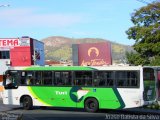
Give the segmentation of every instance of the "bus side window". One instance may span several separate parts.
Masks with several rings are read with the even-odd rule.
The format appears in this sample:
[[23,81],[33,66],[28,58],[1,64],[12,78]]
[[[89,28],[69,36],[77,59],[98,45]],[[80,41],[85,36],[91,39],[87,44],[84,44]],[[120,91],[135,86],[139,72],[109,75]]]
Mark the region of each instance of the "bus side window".
[[138,86],[138,73],[136,72],[130,72],[129,81],[129,85],[132,86]]
[[21,73],[21,77],[20,84],[23,85],[33,85],[34,81],[33,77],[34,75],[33,71],[22,71]]
[[94,77],[93,82],[94,87],[95,86],[99,86],[100,80],[99,76],[95,76],[97,77]]
[[27,76],[26,80],[26,84],[29,85],[33,85],[33,77],[31,76]]
[[62,85],[62,82],[60,78],[61,78],[60,73],[61,72],[54,72],[54,85]]
[[44,70],[43,75],[44,79],[43,77],[44,83],[43,81],[44,85],[52,85],[52,71],[45,71]]
[[21,78],[20,83],[21,85],[25,85],[26,83],[26,73],[27,72],[23,71],[21,73]]
[[93,85],[96,86],[105,86],[105,81],[104,72],[102,71],[95,71],[94,74]]
[[126,86],[126,80],[127,76],[126,78],[126,72],[124,71],[117,71],[116,74],[117,86],[119,87]]
[[75,74],[75,80],[74,84],[76,85],[83,86],[91,86],[92,84],[92,72],[90,71],[76,71]]
[[74,77],[75,81],[74,79],[74,85],[81,85],[82,81],[81,82],[82,78],[81,79],[82,75],[81,71],[75,71],[74,73],[75,75],[75,79]]
[[71,79],[72,79],[71,75],[71,71],[67,71],[65,72],[61,72],[61,76],[62,84],[65,85],[71,85]]
[[[35,85],[42,85],[43,83],[42,82],[43,76],[43,72],[41,71],[35,71]],[[33,84],[34,84],[34,83],[33,82]]]
[[120,87],[137,87],[138,85],[138,75],[137,71],[118,71],[116,72],[117,86]]
[[114,72],[106,71],[108,72],[105,72],[106,86],[113,86],[114,84]]
[[92,80],[90,76],[91,75],[85,75],[82,77],[82,81],[84,81],[84,85],[87,86],[93,85],[92,84]]

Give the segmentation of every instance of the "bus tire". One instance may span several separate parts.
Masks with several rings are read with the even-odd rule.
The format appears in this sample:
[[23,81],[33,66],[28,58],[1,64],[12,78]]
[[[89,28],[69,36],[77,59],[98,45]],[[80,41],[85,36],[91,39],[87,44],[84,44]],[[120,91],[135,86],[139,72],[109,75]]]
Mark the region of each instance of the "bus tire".
[[23,107],[23,109],[27,110],[31,110],[33,107],[33,103],[31,97],[27,96],[26,95],[23,99],[22,103]]
[[86,99],[84,103],[84,107],[87,112],[94,112],[98,111],[99,107],[99,105],[98,101],[94,98],[89,98],[87,99]]

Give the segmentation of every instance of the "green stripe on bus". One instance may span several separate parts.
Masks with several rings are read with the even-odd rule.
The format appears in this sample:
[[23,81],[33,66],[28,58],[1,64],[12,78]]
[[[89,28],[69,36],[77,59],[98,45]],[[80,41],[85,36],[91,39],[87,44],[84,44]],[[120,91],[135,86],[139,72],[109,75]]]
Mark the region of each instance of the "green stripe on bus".
[[[84,87],[80,87],[76,86],[70,87],[59,87],[47,86],[49,87],[43,86],[31,86],[33,87],[29,87],[29,91],[31,92],[32,96],[37,98],[37,100],[43,104],[48,106],[63,107],[72,107],[83,108],[84,106],[84,100],[90,97],[93,97],[97,99],[99,103],[99,107],[102,108],[115,109],[124,108],[124,103],[117,90],[116,90],[112,88],[102,88]],[[85,93],[82,93],[83,92]]]
[[125,104],[122,98],[117,89],[118,88],[113,88],[113,90],[117,97],[120,104],[120,107],[117,109],[123,109],[125,106]]
[[27,87],[33,97],[37,99],[38,101],[47,106],[51,106],[51,105],[45,102],[41,99],[39,98],[35,92],[35,91],[32,90],[32,87]]
[[89,70],[93,70],[95,69],[90,67],[76,66],[68,66],[56,67],[58,66],[53,67],[53,66],[48,67],[44,67],[38,66],[40,67],[29,67],[24,70],[46,70],[47,71],[51,70],[64,71],[71,70],[75,71],[74,70],[84,71],[87,70],[85,71]]

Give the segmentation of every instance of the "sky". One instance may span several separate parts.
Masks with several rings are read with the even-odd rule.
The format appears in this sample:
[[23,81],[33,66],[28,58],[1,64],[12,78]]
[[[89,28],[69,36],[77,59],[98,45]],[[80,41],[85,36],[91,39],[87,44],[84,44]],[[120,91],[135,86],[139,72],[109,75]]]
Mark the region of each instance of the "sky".
[[[132,27],[133,25],[131,21],[131,15],[134,11],[139,9],[139,8],[148,5],[139,1],[145,1],[150,3],[155,0],[96,0],[0,0],[0,38],[15,38],[24,36],[28,36],[40,40],[52,36],[61,36],[73,38],[100,38],[127,45],[133,45],[135,40],[129,40],[126,35],[125,31]],[[2,6],[4,5],[10,5],[8,6]]]

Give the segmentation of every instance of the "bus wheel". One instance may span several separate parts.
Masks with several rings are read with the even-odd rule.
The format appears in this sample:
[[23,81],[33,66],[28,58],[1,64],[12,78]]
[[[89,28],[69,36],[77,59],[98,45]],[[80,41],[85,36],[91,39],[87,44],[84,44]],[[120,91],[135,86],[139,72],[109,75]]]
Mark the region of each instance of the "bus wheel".
[[23,99],[22,104],[23,104],[23,108],[26,110],[28,110],[32,109],[33,105],[31,97],[27,96],[26,95]]
[[99,107],[98,101],[94,98],[87,98],[89,99],[85,100],[85,104],[84,107],[86,111],[90,112],[94,112],[98,111]]

